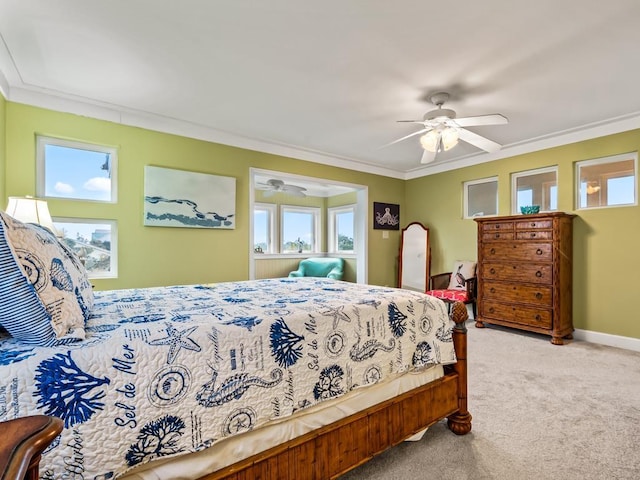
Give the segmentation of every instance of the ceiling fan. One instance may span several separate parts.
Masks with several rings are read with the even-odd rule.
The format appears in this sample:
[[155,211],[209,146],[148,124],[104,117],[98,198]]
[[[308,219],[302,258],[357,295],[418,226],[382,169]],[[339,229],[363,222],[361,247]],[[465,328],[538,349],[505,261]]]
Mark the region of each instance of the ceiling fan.
[[508,124],[508,119],[500,114],[493,114],[456,118],[456,112],[450,109],[442,108],[443,104],[449,99],[449,94],[445,92],[439,92],[430,96],[428,100],[439,108],[426,112],[422,120],[399,120],[403,122],[422,124],[424,128],[392,142],[384,146],[388,146],[400,142],[414,136],[422,134],[420,141],[424,151],[421,161],[422,164],[429,163],[435,159],[437,153],[448,150],[457,144],[459,139],[488,152],[494,152],[500,149],[501,145],[489,139],[468,130],[463,127]]
[[261,190],[265,190],[265,196],[270,196],[277,192],[285,193],[291,195],[299,197],[306,197],[305,190],[306,192],[306,188],[295,185],[287,184],[283,181],[278,179],[270,179],[263,183],[258,183],[255,187]]

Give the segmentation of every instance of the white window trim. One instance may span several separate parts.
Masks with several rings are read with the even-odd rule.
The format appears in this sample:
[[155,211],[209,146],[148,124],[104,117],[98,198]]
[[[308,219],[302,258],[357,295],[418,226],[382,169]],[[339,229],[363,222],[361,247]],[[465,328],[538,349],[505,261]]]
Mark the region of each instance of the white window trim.
[[352,213],[354,220],[353,230],[354,232],[354,246],[357,245],[355,222],[356,214],[356,204],[337,207],[331,207],[327,208],[328,224],[328,252],[334,254],[351,254],[355,253],[355,250],[338,250],[337,215],[341,213]]
[[[560,184],[559,183],[558,178],[558,165],[554,166],[518,172],[511,174],[511,208],[512,214],[520,214],[517,203],[517,180],[522,177],[530,176],[535,175],[553,172],[555,172],[556,176],[556,185]],[[546,191],[541,192],[544,200]]]
[[322,231],[320,227],[321,211],[321,207],[311,207],[287,205],[280,205],[280,213],[279,220],[280,226],[279,231],[280,235],[279,242],[279,251],[283,254],[298,254],[298,252],[284,252],[284,215],[286,212],[299,213],[313,214],[313,228],[314,230],[313,235],[312,252],[302,252],[305,253],[320,253],[320,240],[322,237]]
[[[575,210],[592,210],[610,208],[620,208],[638,206],[638,152],[629,152],[627,153],[604,157],[580,161],[576,162],[575,167]],[[585,167],[610,163],[613,163],[633,159],[634,167],[633,175],[634,179],[634,202],[626,204],[606,205],[602,205],[590,207],[582,207],[580,204],[581,182],[580,177],[580,168]]]
[[[36,148],[36,195],[41,198],[51,198],[62,199],[70,201],[96,202],[99,203],[109,203],[113,204],[117,203],[117,149],[112,147],[51,137],[37,135]],[[45,161],[45,145],[53,145],[57,146],[103,153],[110,155],[110,182],[111,190],[110,195],[111,199],[107,201],[101,200],[84,199],[52,196],[45,196],[45,189],[46,172]]]
[[[276,226],[277,204],[265,203],[260,203],[256,202],[254,205],[254,210],[263,210],[268,212],[269,218],[267,245],[267,250],[262,253],[266,254],[277,254],[276,248],[279,244]],[[255,239],[252,240],[254,243]]]
[[[471,219],[476,217],[479,215],[469,216],[468,200],[469,202],[468,193],[468,187],[471,186],[485,183],[498,182],[498,176],[493,176],[495,177],[490,177],[476,180],[466,181],[463,184],[463,219]],[[496,190],[495,207],[496,214],[488,214],[482,215],[488,217],[493,216],[497,216],[499,212],[498,195]]]
[[110,279],[118,277],[118,237],[117,220],[103,219],[68,217],[53,217],[53,223],[61,223],[94,224],[100,224],[109,225],[111,229],[110,254],[111,258],[110,269],[109,273],[97,274],[87,271],[89,278],[94,279]]
[[543,182],[543,186],[544,188],[542,193],[543,203],[546,204],[548,199],[548,203],[551,205],[551,200],[549,197],[547,200],[547,195],[550,194],[551,190],[552,187],[555,186],[557,191],[556,192],[556,209],[552,209],[549,211],[557,211],[557,206],[558,200],[557,196],[559,192],[558,185],[558,179],[556,174],[556,181],[555,185],[550,182]]

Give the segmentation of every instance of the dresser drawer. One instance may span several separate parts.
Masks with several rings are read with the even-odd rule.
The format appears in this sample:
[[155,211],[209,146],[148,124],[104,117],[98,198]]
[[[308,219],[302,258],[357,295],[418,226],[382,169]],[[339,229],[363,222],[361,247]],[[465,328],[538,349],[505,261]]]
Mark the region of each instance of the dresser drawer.
[[551,265],[524,263],[486,263],[482,265],[481,276],[483,282],[488,282],[494,280],[503,281],[511,283],[518,282],[531,283],[541,285],[553,284],[553,273]]
[[516,229],[552,229],[552,219],[547,219],[545,220],[540,220],[520,221],[516,222]]
[[528,286],[516,284],[502,283],[488,281],[483,283],[482,290],[482,298],[487,302],[492,303],[496,301],[509,302],[521,302],[543,307],[548,307],[552,306],[552,288],[548,286]]
[[552,243],[548,242],[520,242],[514,241],[506,244],[494,243],[483,244],[481,254],[485,261],[493,261],[493,259],[506,260],[515,260],[535,262],[552,262]]
[[516,231],[516,239],[521,240],[551,240],[553,237],[553,232],[550,230],[542,230],[538,231],[532,230],[527,231]]
[[482,231],[485,232],[512,230],[514,226],[514,222],[488,222],[482,224]]
[[488,232],[482,234],[482,238],[484,242],[498,241],[505,240],[514,240],[514,235],[513,231],[501,231],[496,231]]
[[547,309],[543,309],[531,307],[526,307],[497,303],[481,302],[479,306],[479,312],[480,316],[486,318],[488,322],[493,319],[524,325],[532,326],[546,329],[550,329],[552,325],[552,311]]

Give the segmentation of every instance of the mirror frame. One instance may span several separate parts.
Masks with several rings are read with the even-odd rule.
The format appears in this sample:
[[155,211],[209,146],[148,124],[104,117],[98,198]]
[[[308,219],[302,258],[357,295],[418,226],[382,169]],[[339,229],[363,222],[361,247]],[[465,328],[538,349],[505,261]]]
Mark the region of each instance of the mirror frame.
[[[428,291],[430,275],[431,254],[429,240],[429,229],[419,222],[412,222],[405,227],[402,231],[399,256],[398,261],[398,288],[402,288],[424,292]],[[424,274],[422,269],[424,264]]]

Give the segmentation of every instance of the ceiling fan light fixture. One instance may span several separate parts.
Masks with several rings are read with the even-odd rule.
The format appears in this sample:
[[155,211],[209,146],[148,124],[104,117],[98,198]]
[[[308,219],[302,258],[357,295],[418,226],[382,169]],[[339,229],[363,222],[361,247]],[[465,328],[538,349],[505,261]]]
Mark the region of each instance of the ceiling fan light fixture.
[[437,152],[440,141],[440,134],[436,129],[432,129],[424,135],[420,137],[420,142],[423,148],[424,149],[431,152]]
[[441,143],[443,150],[447,151],[457,145],[459,138],[459,133],[457,129],[452,127],[447,127],[442,131],[441,136]]
[[421,145],[425,150],[436,153],[443,151],[447,151],[454,147],[458,143],[459,137],[459,133],[457,129],[452,127],[446,127],[442,128],[432,129],[420,138]]

